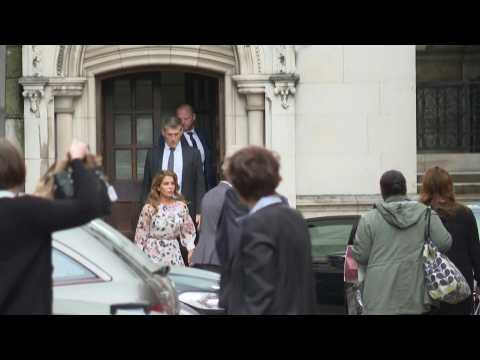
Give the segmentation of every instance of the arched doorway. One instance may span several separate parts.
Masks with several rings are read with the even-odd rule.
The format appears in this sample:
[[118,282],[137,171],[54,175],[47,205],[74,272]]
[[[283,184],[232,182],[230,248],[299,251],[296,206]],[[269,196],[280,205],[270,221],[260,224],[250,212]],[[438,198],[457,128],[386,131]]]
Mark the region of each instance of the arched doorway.
[[217,160],[211,165],[216,172],[218,159],[222,158],[225,146],[222,125],[219,120],[220,106],[219,90],[222,80],[220,75],[208,72],[193,72],[188,69],[174,68],[130,70],[126,73],[109,74],[100,77],[102,92],[101,96],[103,125],[102,129],[104,164],[106,173],[117,191],[120,200],[113,205],[112,214],[107,220],[129,238],[133,238],[141,204],[139,202],[145,159],[148,149],[158,144],[164,119],[174,114],[178,104],[187,103],[193,106],[197,115],[197,126],[208,139]]

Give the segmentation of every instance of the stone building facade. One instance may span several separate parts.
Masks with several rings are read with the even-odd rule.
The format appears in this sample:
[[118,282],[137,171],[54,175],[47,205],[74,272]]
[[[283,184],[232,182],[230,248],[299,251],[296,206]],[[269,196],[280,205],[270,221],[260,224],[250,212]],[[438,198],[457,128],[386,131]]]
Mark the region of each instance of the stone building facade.
[[[196,103],[211,134],[219,158],[249,144],[263,145],[277,152],[281,159],[282,183],[279,190],[307,217],[325,214],[363,211],[379,198],[378,179],[383,172],[393,168],[400,169],[406,176],[409,190],[416,194],[417,174],[416,120],[416,45],[105,45],[23,45],[14,51],[21,51],[21,77],[16,77],[23,97],[22,120],[13,108],[3,121],[7,137],[22,145],[28,170],[26,191],[31,192],[40,176],[56,158],[63,156],[71,139],[77,138],[87,142],[93,151],[103,155],[110,177],[119,176],[119,187],[122,194],[122,182],[130,182],[125,191],[126,199],[141,178],[142,156],[156,140],[161,119],[172,112],[176,104],[185,101]],[[7,80],[18,75],[16,71],[7,71]],[[142,105],[146,98],[140,94],[152,94],[152,100]],[[15,91],[7,86],[3,92]],[[124,145],[120,139],[130,139]]]

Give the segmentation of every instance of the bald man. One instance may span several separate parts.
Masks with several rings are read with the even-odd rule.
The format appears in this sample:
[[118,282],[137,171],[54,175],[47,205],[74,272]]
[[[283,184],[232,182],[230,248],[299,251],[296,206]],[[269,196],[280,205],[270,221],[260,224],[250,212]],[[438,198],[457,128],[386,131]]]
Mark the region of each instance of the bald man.
[[195,127],[196,121],[196,115],[192,106],[188,104],[182,104],[176,108],[176,116],[181,120],[183,128],[183,136],[186,143],[191,147],[198,149],[201,155],[205,182],[206,192],[216,186],[217,182],[216,175],[214,154],[211,150],[210,144],[208,144],[207,138]]

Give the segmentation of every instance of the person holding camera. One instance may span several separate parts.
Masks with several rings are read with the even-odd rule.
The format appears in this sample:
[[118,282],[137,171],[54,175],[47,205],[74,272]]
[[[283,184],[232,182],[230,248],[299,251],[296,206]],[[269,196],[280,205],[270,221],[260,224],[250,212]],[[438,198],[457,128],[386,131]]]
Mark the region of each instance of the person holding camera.
[[0,139],[0,216],[1,220],[0,225],[0,314],[51,314],[53,293],[52,286],[52,264],[51,260],[52,248],[51,234],[56,231],[82,225],[97,217],[102,211],[102,204],[96,193],[97,180],[95,174],[86,170],[82,160],[87,156],[87,145],[76,141],[72,143],[68,155],[72,171],[74,193],[72,199],[54,200],[30,195],[18,196],[25,181],[26,170],[24,160],[16,148],[8,140]]

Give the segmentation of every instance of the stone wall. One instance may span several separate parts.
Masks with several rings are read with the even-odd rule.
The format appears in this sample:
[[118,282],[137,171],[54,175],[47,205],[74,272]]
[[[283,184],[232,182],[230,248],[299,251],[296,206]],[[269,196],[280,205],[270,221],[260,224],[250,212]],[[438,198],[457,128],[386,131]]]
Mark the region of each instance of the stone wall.
[[23,105],[22,89],[18,81],[22,74],[22,45],[7,45],[6,48],[5,95],[5,135],[18,149],[23,151],[24,147],[23,114],[24,110]]
[[[313,208],[331,200],[334,195],[335,203],[344,208],[350,204],[356,212],[358,205],[375,201],[379,192],[379,179],[382,173],[391,169],[398,169],[406,175],[408,190],[416,191],[416,123],[415,46],[384,46],[314,45],[316,46],[297,46],[297,70],[300,77],[296,95],[296,158],[297,196],[299,207]],[[355,196],[363,196],[360,202]]]

